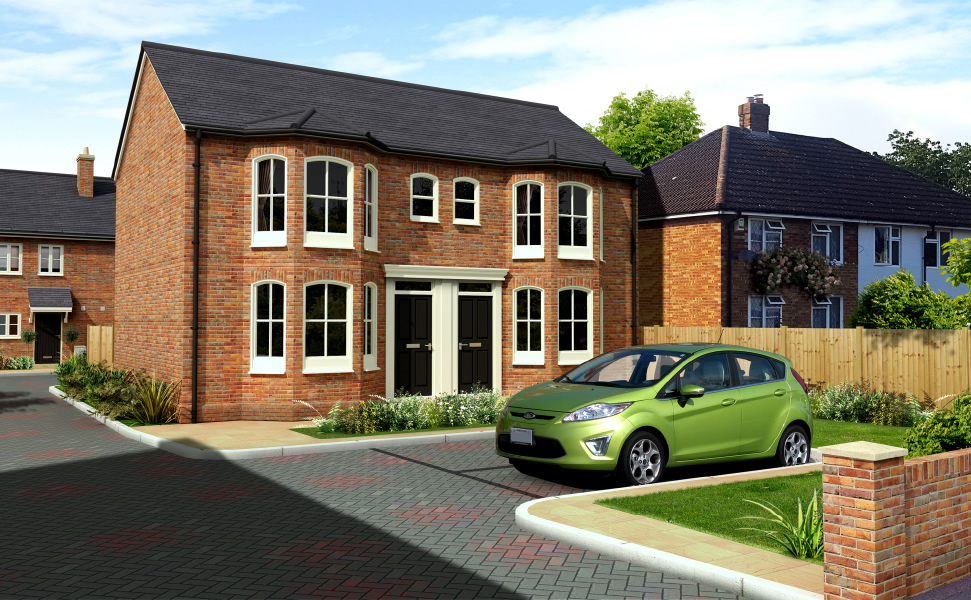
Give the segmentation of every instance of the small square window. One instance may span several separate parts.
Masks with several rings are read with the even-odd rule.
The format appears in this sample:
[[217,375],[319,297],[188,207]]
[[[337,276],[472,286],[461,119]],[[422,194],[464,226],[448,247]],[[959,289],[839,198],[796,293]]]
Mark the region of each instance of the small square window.
[[39,275],[48,276],[58,276],[63,275],[63,246],[45,245],[39,245],[38,248]]
[[411,176],[411,220],[426,222],[439,222],[438,215],[438,179],[430,174],[416,174]]

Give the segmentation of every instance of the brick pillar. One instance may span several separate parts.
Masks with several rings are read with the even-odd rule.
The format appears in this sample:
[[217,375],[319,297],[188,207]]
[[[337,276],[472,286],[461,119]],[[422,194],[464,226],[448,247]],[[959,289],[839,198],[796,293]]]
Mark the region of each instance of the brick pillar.
[[88,149],[86,146],[83,153],[78,155],[77,160],[77,188],[80,197],[93,197],[93,168],[95,156],[88,153]]
[[906,449],[865,442],[855,442],[820,448],[823,458],[823,483],[825,599],[880,600],[906,598],[905,473],[904,458]]

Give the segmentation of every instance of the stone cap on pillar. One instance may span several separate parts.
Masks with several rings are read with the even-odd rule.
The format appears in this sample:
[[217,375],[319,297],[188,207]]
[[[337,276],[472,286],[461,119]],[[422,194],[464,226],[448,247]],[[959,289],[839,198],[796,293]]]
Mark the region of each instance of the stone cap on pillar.
[[829,456],[871,462],[887,460],[907,456],[908,450],[904,448],[863,441],[853,442],[822,447],[818,449],[824,457]]

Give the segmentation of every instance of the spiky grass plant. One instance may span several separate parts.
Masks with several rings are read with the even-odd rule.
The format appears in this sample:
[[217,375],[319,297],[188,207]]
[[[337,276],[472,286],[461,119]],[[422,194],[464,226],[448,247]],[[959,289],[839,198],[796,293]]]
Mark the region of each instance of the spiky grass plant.
[[129,413],[132,418],[144,424],[165,424],[174,422],[177,414],[176,405],[180,392],[181,383],[172,383],[156,379],[154,373],[150,379],[143,376],[134,378],[137,391]]
[[780,513],[780,509],[770,503],[763,504],[752,500],[742,500],[760,507],[772,515],[771,517],[747,516],[737,518],[761,521],[774,525],[776,529],[741,528],[737,529],[762,533],[766,537],[780,544],[785,551],[800,559],[812,558],[817,559],[821,558],[823,553],[823,520],[822,513],[818,508],[817,492],[814,488],[812,502],[808,505],[804,516],[801,500],[797,500],[798,504],[798,515],[795,523]]

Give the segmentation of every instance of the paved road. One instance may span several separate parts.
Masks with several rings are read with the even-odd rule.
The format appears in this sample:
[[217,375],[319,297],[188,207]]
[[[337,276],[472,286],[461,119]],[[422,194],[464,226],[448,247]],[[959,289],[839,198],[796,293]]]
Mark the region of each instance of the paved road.
[[523,501],[604,485],[601,481],[543,480],[521,475],[492,453],[490,442],[413,446],[391,452],[374,450],[232,462],[188,460],[124,438],[46,392],[52,376],[0,376],[0,598],[596,598],[719,599],[737,596],[528,534],[514,523],[514,508]]

